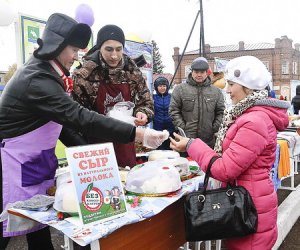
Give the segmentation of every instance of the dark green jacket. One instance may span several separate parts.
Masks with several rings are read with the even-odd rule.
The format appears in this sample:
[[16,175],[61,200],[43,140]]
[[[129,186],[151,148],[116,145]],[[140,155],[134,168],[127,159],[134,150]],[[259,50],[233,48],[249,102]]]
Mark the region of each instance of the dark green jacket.
[[189,138],[200,138],[212,148],[215,140],[214,135],[218,130],[222,120],[225,107],[223,94],[220,89],[212,85],[210,77],[207,78],[204,83],[200,84],[197,83],[192,79],[191,72],[188,77],[187,83],[182,83],[173,90],[171,101],[169,109],[169,113],[173,121],[174,127],[181,127]]

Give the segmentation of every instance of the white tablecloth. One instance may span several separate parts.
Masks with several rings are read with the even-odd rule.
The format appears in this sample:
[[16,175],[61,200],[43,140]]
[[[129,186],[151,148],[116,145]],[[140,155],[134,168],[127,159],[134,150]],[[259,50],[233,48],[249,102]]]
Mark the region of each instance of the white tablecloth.
[[[132,208],[130,204],[126,204],[129,213],[121,217],[92,226],[81,227],[78,223],[80,218],[74,217],[68,218],[64,220],[58,220],[56,211],[52,208],[44,212],[40,212],[17,209],[9,209],[15,211],[43,224],[47,224],[59,230],[74,241],[83,246],[87,245],[94,241],[106,236],[123,226],[141,221],[153,216],[154,216],[189,192],[196,190],[200,183],[203,183],[204,175],[193,178],[189,180],[184,181],[181,189],[171,196],[167,197],[141,197],[142,202],[138,207]],[[9,217],[14,218],[10,213]]]

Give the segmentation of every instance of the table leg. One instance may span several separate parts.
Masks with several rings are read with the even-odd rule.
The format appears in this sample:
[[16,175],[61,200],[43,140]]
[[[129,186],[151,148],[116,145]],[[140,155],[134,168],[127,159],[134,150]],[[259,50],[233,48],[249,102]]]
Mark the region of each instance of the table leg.
[[96,241],[91,242],[90,247],[91,250],[100,250],[100,247],[99,240],[94,240]]
[[211,241],[205,241],[205,250],[211,250]]
[[64,236],[64,244],[65,242],[64,247],[64,249],[69,250],[74,250],[73,243],[72,239],[68,237],[65,235]]

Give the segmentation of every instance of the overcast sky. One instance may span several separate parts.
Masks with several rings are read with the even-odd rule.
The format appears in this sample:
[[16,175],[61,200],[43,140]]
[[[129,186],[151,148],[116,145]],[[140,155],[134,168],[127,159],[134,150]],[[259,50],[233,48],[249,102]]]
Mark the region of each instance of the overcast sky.
[[[166,67],[164,71],[168,73],[174,73],[174,65],[172,57],[174,47],[179,47],[182,52],[199,8],[199,0],[88,0],[84,1],[74,0],[52,0],[48,1],[34,0],[6,0],[15,11],[47,20],[51,13],[60,12],[75,17],[75,11],[77,6],[82,3],[86,3],[93,8],[95,19],[92,29],[94,34],[105,24],[115,24],[121,27],[125,34],[134,33],[143,37],[149,36],[156,41],[161,53],[163,63]],[[203,0],[205,41],[212,46],[238,44],[239,40],[248,43],[257,43],[262,42],[275,43],[275,38],[286,35],[296,43],[300,43],[299,20],[300,0]],[[14,30],[14,24],[6,27],[0,27],[0,71],[16,61],[16,46]],[[186,51],[199,49],[199,18]]]

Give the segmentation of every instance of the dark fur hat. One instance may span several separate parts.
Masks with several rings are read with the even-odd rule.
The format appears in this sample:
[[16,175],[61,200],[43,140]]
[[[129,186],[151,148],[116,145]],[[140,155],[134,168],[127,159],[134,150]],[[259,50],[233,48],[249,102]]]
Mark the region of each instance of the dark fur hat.
[[49,60],[53,59],[58,56],[67,45],[71,45],[82,49],[87,47],[91,34],[91,30],[89,26],[83,23],[79,23],[70,17],[66,15],[59,13],[53,13],[49,18],[46,24],[46,26],[41,39],[40,37],[37,41],[39,48],[34,51],[34,57],[45,60]]

